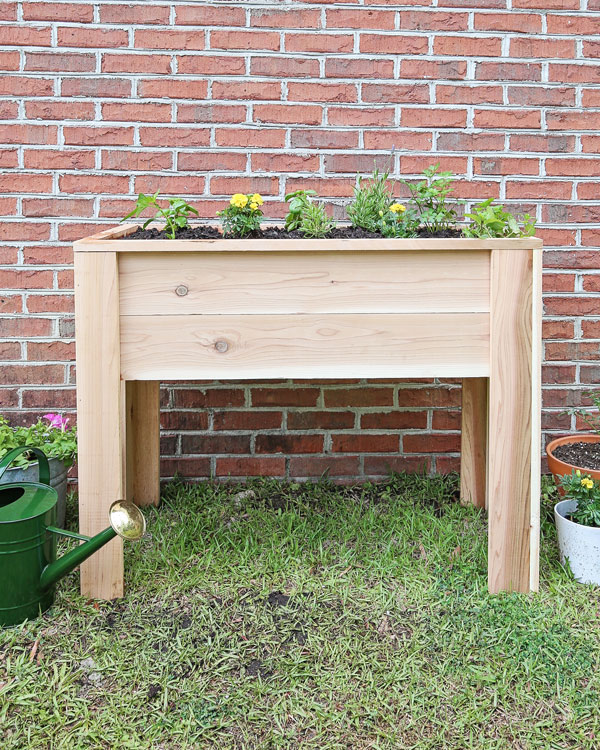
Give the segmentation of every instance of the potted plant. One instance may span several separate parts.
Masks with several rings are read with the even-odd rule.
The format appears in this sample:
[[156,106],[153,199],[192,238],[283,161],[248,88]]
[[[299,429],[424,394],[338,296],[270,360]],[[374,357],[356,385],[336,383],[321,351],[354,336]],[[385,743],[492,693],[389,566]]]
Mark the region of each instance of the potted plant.
[[565,498],[555,505],[554,512],[561,562],[568,564],[576,581],[583,583],[600,585],[600,484],[589,475],[578,469],[560,478],[560,486]]
[[[553,440],[547,445],[546,450],[548,465],[561,494],[565,494],[561,482],[561,477],[572,474],[574,470],[579,470],[590,475],[595,482],[600,482],[600,412],[592,413],[585,408],[575,410],[575,415],[581,419],[594,432],[571,435]],[[600,410],[600,391],[590,391],[583,394],[591,399],[592,403],[596,410]]]
[[[64,527],[67,484],[67,473],[77,454],[77,446],[76,427],[68,428],[69,419],[59,414],[49,413],[30,426],[11,426],[5,418],[0,415],[0,459],[13,448],[24,446],[36,447],[42,450],[49,459],[50,473],[50,485],[56,489],[58,495],[57,512],[57,524],[60,528]],[[31,454],[25,453],[18,457],[0,479],[0,484],[20,482],[36,482],[38,477],[37,459]]]

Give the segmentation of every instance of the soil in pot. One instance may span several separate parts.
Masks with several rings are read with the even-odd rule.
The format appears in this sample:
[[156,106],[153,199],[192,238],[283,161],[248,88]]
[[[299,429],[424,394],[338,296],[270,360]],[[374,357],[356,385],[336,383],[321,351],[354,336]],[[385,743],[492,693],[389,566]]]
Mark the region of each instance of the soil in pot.
[[585,468],[596,471],[600,469],[600,443],[578,442],[559,444],[551,453],[558,459],[570,465]]
[[[244,239],[303,239],[304,235],[299,230],[287,231],[284,227],[266,225],[259,231],[249,235]],[[195,225],[176,232],[176,239],[218,239],[223,237],[217,226],[208,225]],[[341,226],[336,228],[324,239],[347,239],[380,238],[381,234],[367,231],[359,227]],[[128,240],[151,239],[169,239],[166,231],[155,228],[143,229],[139,227],[136,231],[121,238]],[[459,238],[463,236],[460,229],[449,229],[431,233],[423,229],[417,234],[421,238],[433,237],[442,238]]]

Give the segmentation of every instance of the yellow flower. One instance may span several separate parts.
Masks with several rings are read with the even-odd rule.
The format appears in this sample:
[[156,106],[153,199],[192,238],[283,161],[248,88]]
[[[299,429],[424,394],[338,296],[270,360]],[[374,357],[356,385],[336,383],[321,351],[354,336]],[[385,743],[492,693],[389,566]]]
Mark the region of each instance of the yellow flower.
[[259,204],[257,202],[253,201],[250,203],[250,207],[253,211],[257,209]]
[[390,206],[390,211],[394,213],[404,212],[407,208],[405,206],[399,203],[395,203]]
[[256,193],[255,194],[251,196],[251,198],[252,202],[257,204],[257,206],[262,206],[264,202],[260,194]]
[[581,485],[588,489],[592,489],[594,485],[594,481],[589,478],[585,478],[581,479]]
[[580,477],[581,476],[581,472],[578,468],[576,471],[576,476]]
[[230,204],[234,206],[239,208],[243,208],[247,205],[249,200],[247,195],[243,194],[234,194],[230,200]]

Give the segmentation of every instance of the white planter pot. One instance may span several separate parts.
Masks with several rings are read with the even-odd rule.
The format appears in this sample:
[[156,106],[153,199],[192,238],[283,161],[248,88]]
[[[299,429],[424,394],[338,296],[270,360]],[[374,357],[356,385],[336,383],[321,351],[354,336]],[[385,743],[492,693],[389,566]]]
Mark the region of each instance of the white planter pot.
[[556,504],[554,511],[555,521],[557,529],[560,558],[563,565],[567,559],[575,580],[581,583],[600,585],[600,528],[585,526],[570,520],[566,517],[577,508],[577,501],[571,500],[564,500]]

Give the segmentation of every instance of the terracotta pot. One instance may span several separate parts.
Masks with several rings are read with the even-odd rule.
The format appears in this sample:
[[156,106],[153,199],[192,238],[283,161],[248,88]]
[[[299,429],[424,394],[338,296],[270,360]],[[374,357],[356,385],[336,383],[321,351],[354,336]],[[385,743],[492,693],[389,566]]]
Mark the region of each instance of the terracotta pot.
[[[547,445],[546,450],[549,468],[553,475],[556,484],[559,485],[560,478],[566,474],[570,475],[574,469],[579,469],[582,473],[589,474],[594,481],[600,481],[600,470],[594,470],[580,466],[575,466],[560,460],[553,455],[553,451],[559,446],[564,444],[581,442],[600,443],[600,435],[593,433],[588,434],[572,435],[556,439],[552,441]],[[564,496],[564,491],[559,487],[560,494]]]

